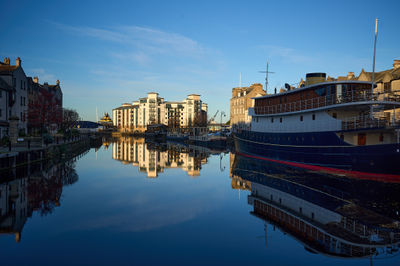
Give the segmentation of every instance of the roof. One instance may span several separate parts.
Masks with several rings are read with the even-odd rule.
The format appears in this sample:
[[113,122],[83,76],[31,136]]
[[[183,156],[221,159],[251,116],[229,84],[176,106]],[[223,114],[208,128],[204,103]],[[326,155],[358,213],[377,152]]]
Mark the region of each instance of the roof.
[[19,66],[12,65],[0,64],[0,74],[7,74],[12,72],[19,68]]
[[[391,80],[396,80],[400,79],[400,68],[393,68],[395,69],[390,69],[378,72],[375,72],[375,82],[379,83],[380,82],[385,82],[384,80],[385,76]],[[363,68],[358,78],[360,78],[361,75],[363,75],[370,81],[372,81],[372,72],[366,72]]]
[[85,128],[97,128],[102,125],[98,123],[90,121],[77,121],[76,123],[76,127]]

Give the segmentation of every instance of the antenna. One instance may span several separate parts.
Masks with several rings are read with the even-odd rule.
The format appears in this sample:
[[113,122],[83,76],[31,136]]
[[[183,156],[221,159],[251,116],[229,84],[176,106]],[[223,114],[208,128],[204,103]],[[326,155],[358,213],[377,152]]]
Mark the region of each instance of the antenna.
[[259,73],[264,73],[266,74],[265,83],[265,88],[267,95],[268,93],[268,76],[269,72],[271,74],[276,72],[270,72],[269,69],[269,62],[267,61],[266,67],[266,71],[259,71]]
[[96,122],[97,124],[99,120],[98,119],[98,110],[96,106]]

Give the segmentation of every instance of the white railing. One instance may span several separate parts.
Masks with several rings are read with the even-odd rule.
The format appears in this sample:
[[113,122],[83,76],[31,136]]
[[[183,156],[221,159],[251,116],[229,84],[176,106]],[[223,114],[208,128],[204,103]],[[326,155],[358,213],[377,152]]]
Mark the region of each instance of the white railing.
[[384,116],[376,116],[372,117],[368,115],[363,115],[365,116],[360,116],[347,118],[342,120],[341,122],[342,128],[342,130],[350,130],[357,129],[370,128],[391,127],[395,127],[400,126],[400,120],[396,118],[394,119],[388,119],[388,117]]

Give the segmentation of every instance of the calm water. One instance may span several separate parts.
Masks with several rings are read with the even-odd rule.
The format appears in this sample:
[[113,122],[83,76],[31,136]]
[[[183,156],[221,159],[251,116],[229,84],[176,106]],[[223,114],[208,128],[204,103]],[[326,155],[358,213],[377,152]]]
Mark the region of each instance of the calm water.
[[20,169],[16,172],[1,175],[0,188],[0,265],[186,265],[190,264],[237,265],[296,265],[300,264],[317,265],[400,265],[399,249],[400,235],[399,215],[400,207],[400,185],[395,183],[385,183],[320,173],[314,173],[237,156],[227,152],[214,151],[190,146],[146,144],[143,139],[129,139],[103,145],[64,163],[51,163]]

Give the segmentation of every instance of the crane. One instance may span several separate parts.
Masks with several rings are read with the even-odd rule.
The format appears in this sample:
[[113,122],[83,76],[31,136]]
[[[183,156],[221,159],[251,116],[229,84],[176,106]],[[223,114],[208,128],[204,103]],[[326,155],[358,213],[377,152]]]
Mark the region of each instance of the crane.
[[217,110],[213,117],[212,117],[208,120],[208,124],[210,124],[213,120],[214,122],[217,115],[219,112],[219,110]]

